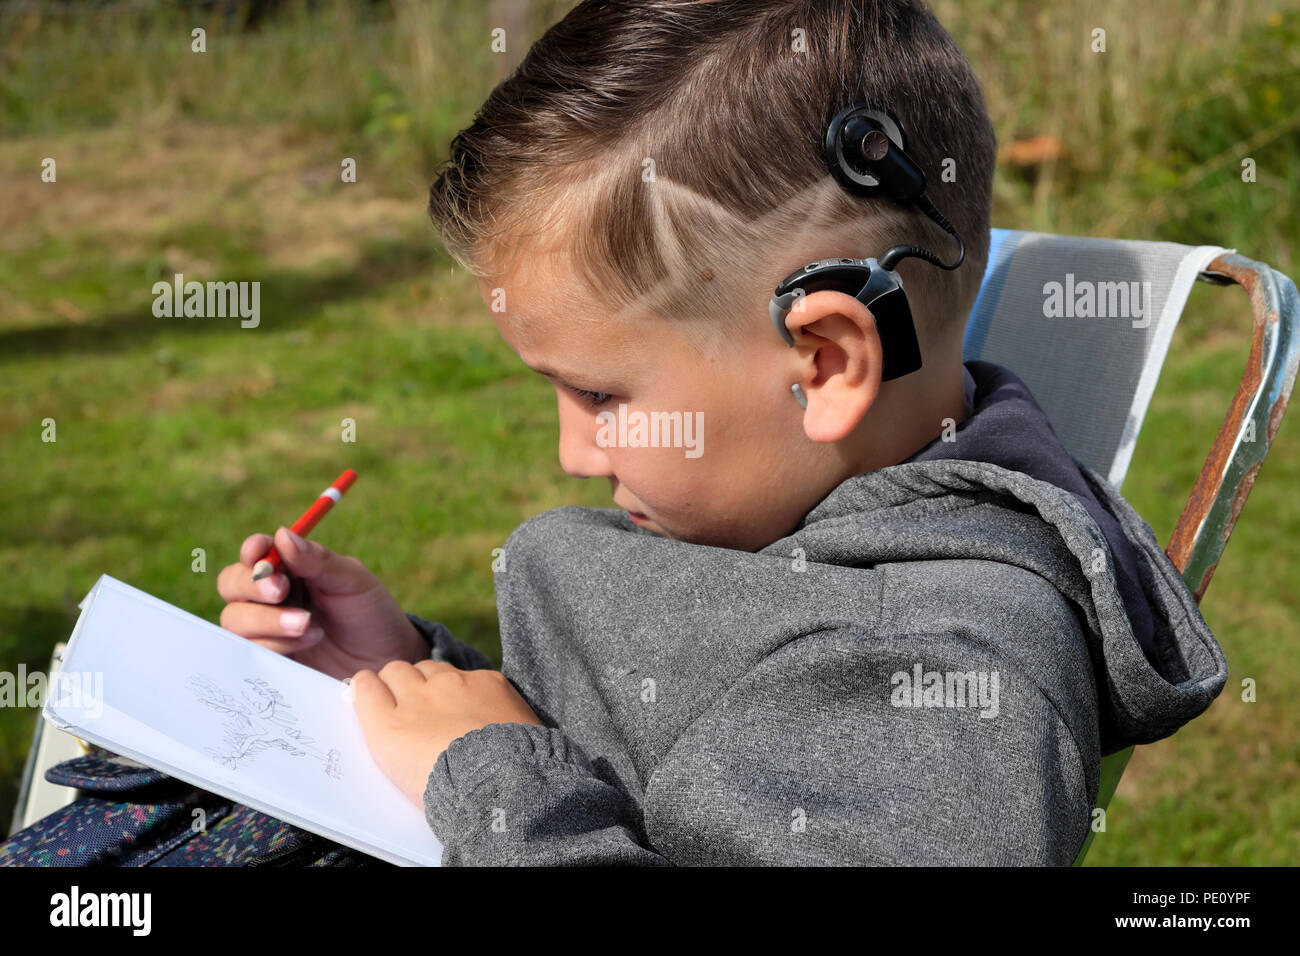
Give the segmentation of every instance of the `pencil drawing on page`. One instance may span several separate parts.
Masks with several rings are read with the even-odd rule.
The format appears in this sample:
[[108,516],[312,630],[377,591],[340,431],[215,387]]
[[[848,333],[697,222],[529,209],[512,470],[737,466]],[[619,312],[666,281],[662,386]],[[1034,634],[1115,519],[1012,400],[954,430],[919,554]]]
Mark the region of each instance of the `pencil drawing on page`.
[[238,694],[229,693],[204,673],[190,675],[188,683],[197,700],[223,716],[223,744],[222,748],[204,747],[205,751],[225,766],[237,770],[251,762],[258,754],[274,748],[294,757],[307,757],[322,761],[323,772],[333,779],[341,778],[340,753],[337,749],[325,750],[297,726],[298,717],[280,692],[265,680],[258,678],[245,678]]

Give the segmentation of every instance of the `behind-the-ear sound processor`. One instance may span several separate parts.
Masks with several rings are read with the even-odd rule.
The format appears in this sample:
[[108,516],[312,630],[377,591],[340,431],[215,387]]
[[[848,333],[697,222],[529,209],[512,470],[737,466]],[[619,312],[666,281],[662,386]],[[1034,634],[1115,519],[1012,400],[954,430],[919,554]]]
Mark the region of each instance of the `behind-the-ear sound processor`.
[[[945,270],[954,270],[965,260],[965,246],[958,232],[925,195],[925,175],[904,149],[904,133],[898,121],[889,111],[858,102],[837,112],[826,128],[823,157],[835,180],[850,193],[865,197],[883,197],[918,209],[956,239],[959,249],[956,259],[949,265],[928,249],[912,245],[893,246],[879,258],[829,258],[810,263],[787,276],[775,290],[768,309],[775,327],[790,347],[795,344],[785,320],[800,297],[830,288],[853,296],[870,310],[880,337],[883,356],[881,380],[891,380],[922,368],[922,358],[911,310],[904,287],[894,268],[905,258],[921,258]],[[798,386],[794,386],[795,397],[806,404]]]

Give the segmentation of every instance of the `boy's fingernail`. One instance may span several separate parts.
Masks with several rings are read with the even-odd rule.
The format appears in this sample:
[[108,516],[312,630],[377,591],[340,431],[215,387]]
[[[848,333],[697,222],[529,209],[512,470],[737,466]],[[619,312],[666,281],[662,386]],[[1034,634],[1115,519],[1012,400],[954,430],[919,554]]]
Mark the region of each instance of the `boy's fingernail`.
[[282,612],[280,616],[280,625],[285,632],[292,634],[302,634],[306,629],[310,619],[310,612],[300,609],[290,609]]
[[257,582],[261,593],[265,597],[272,600],[276,600],[280,597],[283,581],[282,576],[278,574],[273,574]]
[[323,628],[318,625],[312,625],[302,636],[303,642],[312,642],[318,640],[323,637]]
[[286,528],[287,534],[296,546],[300,549],[305,549],[306,544],[304,539],[290,529]]

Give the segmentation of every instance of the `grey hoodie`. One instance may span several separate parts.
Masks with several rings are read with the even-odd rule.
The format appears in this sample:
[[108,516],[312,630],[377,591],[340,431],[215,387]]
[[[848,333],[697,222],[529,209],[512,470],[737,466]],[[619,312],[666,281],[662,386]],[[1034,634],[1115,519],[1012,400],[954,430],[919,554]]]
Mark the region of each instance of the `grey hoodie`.
[[[445,846],[443,864],[1070,864],[1082,845],[1098,790],[1100,756],[1169,735],[1208,707],[1226,681],[1226,660],[1185,585],[1140,517],[1102,477],[1069,457],[1024,384],[999,365],[968,362],[968,415],[951,442],[936,440],[906,461],[849,478],[812,509],[791,534],[754,553],[678,542],[639,529],[619,510],[565,507],[538,514],[511,533],[496,580],[504,671],[546,725],[492,724],[454,740],[433,767],[423,798],[428,823]],[[491,665],[439,625],[408,615],[431,642],[431,656],[468,669]],[[1143,642],[1133,621],[1150,622]]]

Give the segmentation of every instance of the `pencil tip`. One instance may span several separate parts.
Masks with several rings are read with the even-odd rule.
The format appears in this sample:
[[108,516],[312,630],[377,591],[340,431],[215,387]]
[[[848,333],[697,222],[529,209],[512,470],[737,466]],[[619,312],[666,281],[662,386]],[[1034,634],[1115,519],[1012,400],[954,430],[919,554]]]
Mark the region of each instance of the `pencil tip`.
[[272,574],[273,568],[269,561],[263,560],[259,560],[254,566],[252,580],[257,581]]

